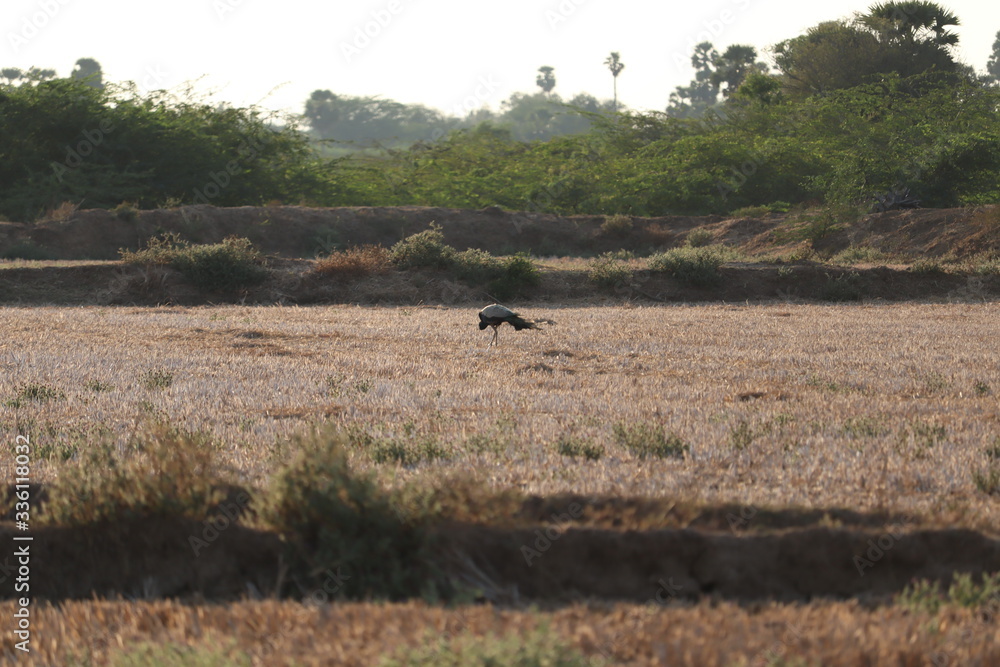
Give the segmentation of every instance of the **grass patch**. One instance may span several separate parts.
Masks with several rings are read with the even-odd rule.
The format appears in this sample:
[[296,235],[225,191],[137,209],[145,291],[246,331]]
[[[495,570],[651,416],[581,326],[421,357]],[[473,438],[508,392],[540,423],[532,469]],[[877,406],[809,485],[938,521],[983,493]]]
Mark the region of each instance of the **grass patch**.
[[121,457],[109,437],[87,443],[87,447],[77,454],[81,459],[78,465],[64,467],[51,489],[49,499],[43,507],[40,519],[43,523],[59,525],[84,525],[150,516],[174,516],[198,519],[207,517],[222,498],[219,489],[222,482],[216,475],[215,448],[208,437],[202,434],[183,431],[161,422],[150,425],[133,444],[130,451]]
[[644,459],[649,457],[660,458],[683,458],[690,450],[690,446],[674,433],[668,433],[662,424],[643,423],[635,424],[619,423],[613,426],[613,432],[618,443],[634,454]]
[[137,219],[139,211],[138,207],[134,203],[128,202],[122,202],[110,211],[120,220],[128,222],[133,222]]
[[617,258],[616,253],[607,252],[589,261],[588,279],[593,283],[601,287],[612,288],[622,284],[628,284],[632,278],[633,272],[629,267]]
[[203,291],[228,291],[250,287],[264,281],[269,274],[263,263],[263,258],[248,239],[232,236],[225,239],[220,243],[193,245],[182,239],[179,234],[169,233],[150,239],[145,248],[135,252],[125,249],[119,251],[123,263],[133,265],[169,265],[185,276],[194,286]]
[[683,283],[702,288],[718,286],[723,281],[719,269],[724,262],[730,259],[733,254],[731,250],[722,246],[714,245],[702,247],[679,247],[651,256],[648,260],[648,267],[651,271],[664,272]]
[[[143,643],[114,654],[109,657],[108,667],[251,667],[253,663],[249,656],[231,657],[226,651],[213,649],[206,647],[193,647],[169,643],[163,644]],[[85,665],[93,664],[89,661],[84,661],[78,664]]]
[[145,389],[149,390],[156,390],[168,388],[173,384],[174,378],[174,374],[164,369],[151,369],[140,376],[140,382]]
[[907,586],[896,598],[897,604],[916,612],[923,612],[935,615],[946,605],[950,605],[975,609],[991,607],[994,614],[1000,609],[1000,573],[985,574],[977,581],[969,573],[956,573],[951,584],[946,591],[942,590],[940,582],[931,582],[927,580],[919,580]]
[[875,248],[868,246],[851,246],[833,256],[830,260],[831,264],[848,266],[852,266],[858,264],[873,264],[886,262],[889,258],[887,254]]
[[348,435],[334,430],[316,430],[294,440],[290,459],[272,478],[260,515],[263,522],[281,533],[288,544],[293,572],[307,581],[328,570],[336,572],[343,583],[337,594],[347,598],[402,599],[415,596],[436,597],[443,589],[430,565],[430,539],[425,529],[414,520],[402,521],[395,511],[389,496],[379,488],[370,475],[357,474],[349,468],[347,457]]
[[485,251],[473,249],[460,252],[444,243],[444,236],[440,226],[432,223],[428,229],[408,237],[394,245],[389,254],[392,262],[400,268],[425,268],[449,271],[458,280],[472,286],[482,287],[492,296],[501,301],[511,299],[526,293],[528,289],[539,284],[540,276],[537,268],[528,256],[519,254],[505,258],[495,257]]
[[390,250],[390,258],[393,263],[400,268],[431,268],[448,269],[453,265],[456,250],[444,243],[444,235],[440,225],[432,222],[427,230],[412,235],[396,243]]
[[37,383],[28,383],[20,386],[15,393],[13,397],[5,401],[4,405],[13,408],[20,408],[29,402],[40,403],[44,403],[55,400],[63,400],[67,397],[64,392],[46,385]]
[[354,278],[387,272],[391,266],[391,258],[389,250],[381,246],[375,245],[363,245],[331,253],[327,256],[317,260],[313,268],[314,273],[325,277],[340,278]]
[[517,635],[498,637],[491,635],[480,637],[467,633],[453,638],[430,636],[425,646],[401,651],[379,663],[379,667],[463,667],[467,665],[481,665],[495,667],[587,667],[593,663],[590,659],[552,636],[546,627],[538,627],[525,636]]
[[843,424],[843,430],[844,434],[853,439],[860,439],[877,438],[885,435],[889,433],[889,429],[885,426],[882,419],[878,417],[852,417],[845,420]]
[[858,301],[862,299],[862,279],[859,273],[852,271],[835,277],[827,273],[827,280],[820,290],[819,298],[824,301],[837,302]]
[[621,237],[626,235],[633,230],[633,221],[630,215],[619,214],[615,214],[610,216],[605,216],[600,228],[602,234],[608,236],[614,236]]
[[558,454],[572,458],[577,458],[582,457],[588,460],[595,461],[600,459],[605,454],[605,449],[603,445],[584,438],[571,436],[563,436],[556,443],[555,448]]
[[978,491],[990,496],[1000,495],[1000,464],[996,463],[990,463],[986,469],[976,469],[972,471],[972,479]]

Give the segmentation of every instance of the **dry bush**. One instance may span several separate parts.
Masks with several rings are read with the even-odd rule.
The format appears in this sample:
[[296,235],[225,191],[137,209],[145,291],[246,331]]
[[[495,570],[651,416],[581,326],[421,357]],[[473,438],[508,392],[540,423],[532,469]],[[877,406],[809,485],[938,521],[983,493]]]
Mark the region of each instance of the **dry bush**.
[[369,244],[350,248],[332,253],[316,261],[313,269],[314,273],[325,277],[340,278],[353,278],[385,273],[390,270],[392,263],[389,250],[382,246]]

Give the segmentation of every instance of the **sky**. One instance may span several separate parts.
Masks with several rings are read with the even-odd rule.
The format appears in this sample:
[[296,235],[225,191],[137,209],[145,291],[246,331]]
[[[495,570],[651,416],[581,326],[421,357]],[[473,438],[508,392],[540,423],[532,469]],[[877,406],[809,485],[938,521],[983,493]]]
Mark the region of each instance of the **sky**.
[[[672,90],[694,78],[689,58],[695,44],[709,40],[720,50],[733,43],[754,45],[766,63],[768,48],[781,40],[797,36],[818,23],[864,12],[872,1],[828,0],[818,3],[765,0],[703,0],[695,3],[666,0],[334,0],[324,3],[302,0],[4,0],[0,21],[0,67],[53,68],[66,77],[79,57],[95,58],[101,65],[107,82],[134,81],[141,91],[164,89],[181,92],[189,82],[212,101],[299,113],[312,90],[328,89],[339,95],[377,96],[410,104],[423,104],[457,116],[484,105],[495,110],[514,92],[539,92],[534,80],[541,65],[555,67],[556,90],[564,100],[584,91],[604,100],[612,98],[612,75],[603,63],[611,51],[618,51],[625,66],[617,80],[619,103],[636,110],[664,110]],[[978,0],[939,2],[960,17],[958,58],[982,72],[1000,28],[1000,3]]]

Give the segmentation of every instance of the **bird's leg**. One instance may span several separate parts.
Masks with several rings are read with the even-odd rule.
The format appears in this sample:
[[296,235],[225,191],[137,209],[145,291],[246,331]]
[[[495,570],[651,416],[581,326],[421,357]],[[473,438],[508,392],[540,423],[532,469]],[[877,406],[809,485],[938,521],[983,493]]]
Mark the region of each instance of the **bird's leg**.
[[498,326],[493,326],[494,332],[494,336],[491,343],[494,346],[498,346]]

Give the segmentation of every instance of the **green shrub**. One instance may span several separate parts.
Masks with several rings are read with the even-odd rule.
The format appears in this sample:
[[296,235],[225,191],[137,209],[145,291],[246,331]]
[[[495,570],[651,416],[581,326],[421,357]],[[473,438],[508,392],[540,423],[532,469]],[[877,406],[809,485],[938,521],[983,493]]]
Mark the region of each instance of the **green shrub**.
[[603,234],[611,236],[623,236],[628,234],[633,228],[633,222],[631,216],[620,214],[614,214],[616,215],[606,216],[600,228]]
[[715,235],[709,230],[702,228],[697,228],[690,231],[685,237],[685,245],[689,247],[702,247],[711,245],[715,237]]
[[600,287],[612,288],[624,283],[627,284],[631,279],[633,273],[631,269],[617,258],[616,253],[607,252],[589,261],[588,279]]
[[527,293],[529,289],[538,285],[541,279],[538,269],[528,256],[522,254],[518,254],[502,260],[503,271],[501,275],[487,284],[487,288],[492,296],[501,301],[509,300]]
[[1000,464],[995,463],[991,463],[985,470],[979,469],[972,470],[972,479],[978,491],[991,496],[996,495],[1000,495]]
[[678,280],[696,287],[711,287],[719,285],[723,279],[719,269],[730,253],[717,246],[707,246],[705,247],[679,247],[651,256],[648,261],[648,268],[653,271],[667,273]]
[[835,277],[827,274],[827,279],[820,291],[819,298],[825,301],[837,302],[858,301],[862,299],[862,279],[859,273],[852,271]]
[[112,209],[112,213],[120,220],[128,222],[132,222],[137,219],[139,210],[133,203],[127,202],[122,202],[119,205]]
[[347,598],[399,599],[422,595],[432,596],[442,590],[429,563],[430,538],[424,527],[411,521],[401,521],[390,500],[370,476],[352,472],[347,460],[348,434],[331,430],[315,431],[294,440],[290,459],[272,478],[260,516],[263,522],[281,533],[289,545],[291,562],[296,575],[307,580],[329,570],[339,573],[344,583],[338,593]]
[[247,238],[229,237],[217,244],[193,245],[182,239],[177,233],[167,233],[149,240],[145,248],[134,252],[124,249],[119,250],[123,263],[138,265],[169,265],[181,272],[190,282],[203,291],[224,291],[249,287],[267,279],[268,271],[262,265],[262,257]]
[[133,444],[126,456],[120,456],[109,434],[103,439],[91,443],[78,454],[82,459],[78,465],[64,467],[51,489],[48,500],[43,507],[41,519],[44,523],[60,525],[83,525],[156,515],[199,519],[207,517],[222,499],[219,489],[224,481],[217,478],[215,453],[216,449],[206,435],[179,430],[161,422],[149,426]]
[[600,459],[605,452],[603,445],[583,438],[568,436],[563,436],[556,442],[556,450],[558,454],[573,458],[582,457],[586,459],[595,461]]
[[653,457],[660,458],[683,458],[690,450],[690,446],[674,433],[668,433],[662,424],[641,423],[632,425],[619,423],[612,428],[618,443],[641,458]]
[[489,253],[479,249],[470,249],[453,254],[452,269],[456,277],[461,281],[478,285],[482,285],[502,277],[505,271],[505,266],[503,262]]
[[983,574],[977,584],[970,573],[955,573],[953,580],[947,591],[943,591],[939,581],[917,580],[906,587],[897,597],[897,604],[914,611],[937,614],[943,605],[947,604],[976,609],[985,609],[987,614],[996,612],[1000,602],[1000,573]]
[[432,222],[428,229],[408,237],[395,244],[390,250],[390,255],[392,262],[401,268],[435,268],[446,269],[452,266],[456,252],[454,248],[444,244],[444,237],[441,226]]

